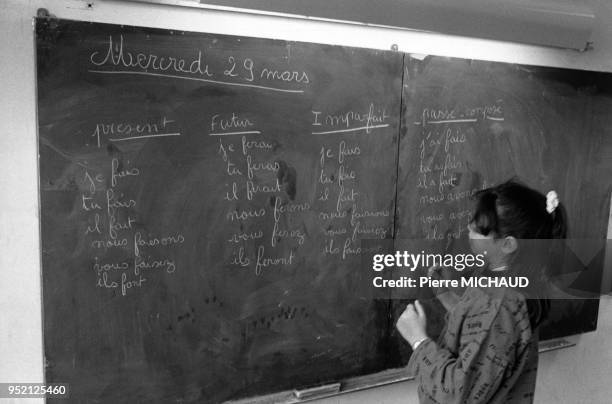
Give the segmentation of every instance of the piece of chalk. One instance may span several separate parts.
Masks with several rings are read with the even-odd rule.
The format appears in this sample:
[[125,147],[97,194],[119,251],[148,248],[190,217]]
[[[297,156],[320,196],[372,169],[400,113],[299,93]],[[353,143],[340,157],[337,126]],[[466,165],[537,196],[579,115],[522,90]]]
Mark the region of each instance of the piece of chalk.
[[300,390],[294,390],[294,396],[299,399],[305,399],[338,393],[340,391],[341,383],[334,383]]

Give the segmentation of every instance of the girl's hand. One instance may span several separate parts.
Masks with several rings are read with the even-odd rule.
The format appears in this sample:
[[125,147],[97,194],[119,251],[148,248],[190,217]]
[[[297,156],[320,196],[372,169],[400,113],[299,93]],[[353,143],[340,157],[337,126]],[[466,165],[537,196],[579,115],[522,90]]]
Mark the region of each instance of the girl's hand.
[[413,347],[415,343],[426,338],[427,338],[426,329],[426,321],[427,323],[425,312],[422,306],[417,299],[414,304],[409,304],[399,318],[396,324],[396,328],[405,340]]
[[[427,276],[435,280],[449,280],[453,278],[449,273],[448,269],[443,267],[434,265],[429,268],[428,267]],[[443,287],[432,287],[431,289],[439,293],[446,291],[449,288]]]
[[437,265],[432,265],[434,266],[429,267],[427,273],[428,276],[433,278],[436,279],[442,279],[440,272],[442,269],[442,267]]

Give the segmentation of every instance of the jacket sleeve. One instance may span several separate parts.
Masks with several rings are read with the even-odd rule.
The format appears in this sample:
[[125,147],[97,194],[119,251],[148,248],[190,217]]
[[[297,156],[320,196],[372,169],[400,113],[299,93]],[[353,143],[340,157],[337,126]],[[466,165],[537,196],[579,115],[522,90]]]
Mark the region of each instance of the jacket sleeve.
[[458,352],[454,353],[430,340],[425,341],[415,350],[408,365],[414,373],[419,384],[419,394],[432,403],[467,403],[472,404],[487,403],[503,385],[504,381],[515,369],[520,350],[526,349],[531,331],[525,306],[509,307],[499,302],[490,300],[472,308],[466,315],[457,330],[447,330],[451,339],[458,338]]

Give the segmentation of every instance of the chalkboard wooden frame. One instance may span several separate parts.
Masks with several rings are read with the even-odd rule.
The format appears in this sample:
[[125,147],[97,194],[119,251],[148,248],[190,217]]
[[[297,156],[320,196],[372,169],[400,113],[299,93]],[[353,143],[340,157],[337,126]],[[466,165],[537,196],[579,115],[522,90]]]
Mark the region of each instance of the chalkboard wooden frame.
[[329,393],[317,394],[305,399],[300,399],[296,397],[295,392],[291,390],[273,394],[256,397],[247,398],[233,401],[228,401],[227,404],[273,404],[277,403],[290,404],[294,404],[332,397],[350,393],[400,382],[413,380],[414,376],[409,374],[405,368],[399,368],[397,369],[391,369],[368,375],[350,378],[340,381],[340,387],[338,391]]

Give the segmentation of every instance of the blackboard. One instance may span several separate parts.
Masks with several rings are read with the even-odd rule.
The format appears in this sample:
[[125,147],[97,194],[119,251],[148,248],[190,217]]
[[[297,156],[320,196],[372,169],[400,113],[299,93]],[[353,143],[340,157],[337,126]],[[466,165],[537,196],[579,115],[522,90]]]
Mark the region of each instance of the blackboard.
[[74,400],[117,402],[129,396],[134,402],[217,402],[328,382],[385,370],[388,303],[373,300],[357,279],[361,238],[391,238],[393,226],[403,56],[399,53],[259,39],[180,32],[80,22],[38,20],[37,39],[42,250],[46,379],[69,382]]
[[[565,198],[573,237],[604,238],[611,186],[605,174],[610,172],[610,80],[609,75],[437,57],[420,60],[400,53],[313,44],[39,18],[37,25],[37,60],[44,339],[46,381],[71,383],[71,398],[82,402],[149,401],[220,402],[345,380],[370,380],[367,375],[388,373],[390,369],[404,365],[410,352],[392,327],[404,302],[375,298],[361,270],[361,239],[388,239],[441,237],[441,250],[464,241],[471,191],[514,176],[539,189],[555,188]],[[546,339],[595,329],[599,300],[559,302],[542,334]],[[447,167],[443,195],[456,194],[452,200],[436,200],[437,190],[426,188],[419,171],[424,158]],[[427,126],[451,131],[448,145],[420,148]],[[464,117],[442,117],[449,110],[463,111]],[[432,317],[435,333],[443,321]],[[470,122],[438,122],[464,118]]]
[[[399,159],[396,244],[401,245],[401,239],[426,239],[439,245],[439,251],[468,250],[465,240],[473,204],[471,195],[481,189],[514,178],[541,191],[556,190],[567,212],[569,239],[602,240],[606,238],[611,191],[612,156],[612,79],[609,74],[519,65],[433,56],[407,58],[405,65],[404,94]],[[541,339],[549,339],[595,330],[599,299],[562,299],[563,295],[554,295],[549,320],[541,327]],[[603,268],[603,251],[596,259],[599,268]],[[429,308],[435,313],[440,308],[432,301]],[[396,302],[395,313],[402,308],[403,302]]]

